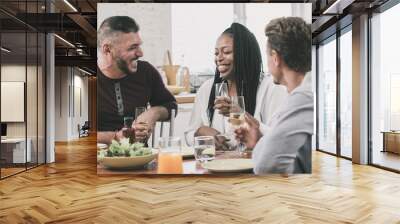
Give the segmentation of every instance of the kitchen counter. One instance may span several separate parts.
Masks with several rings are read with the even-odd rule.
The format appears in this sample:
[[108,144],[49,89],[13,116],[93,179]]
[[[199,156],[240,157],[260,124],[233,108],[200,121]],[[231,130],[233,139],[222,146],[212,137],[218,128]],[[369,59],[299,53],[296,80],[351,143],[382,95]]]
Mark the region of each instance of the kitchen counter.
[[178,104],[183,104],[194,103],[194,101],[196,94],[185,94],[183,95],[175,95],[175,97],[177,101]]

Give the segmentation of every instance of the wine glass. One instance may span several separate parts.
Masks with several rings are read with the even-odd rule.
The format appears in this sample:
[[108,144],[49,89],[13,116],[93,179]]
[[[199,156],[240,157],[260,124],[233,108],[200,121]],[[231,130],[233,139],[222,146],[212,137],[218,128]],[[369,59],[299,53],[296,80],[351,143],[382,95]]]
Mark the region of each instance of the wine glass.
[[244,122],[245,108],[244,97],[242,96],[232,96],[231,99],[231,104],[229,120],[230,124],[236,128],[240,127]]
[[227,83],[223,82],[224,83],[216,83],[215,86],[215,96],[217,97],[221,96],[228,97],[228,88]]
[[[227,83],[223,82],[221,83],[216,83],[215,86],[215,96],[216,98],[223,97],[228,97],[229,99],[228,87]],[[225,127],[225,117],[223,117],[222,126],[222,134],[220,135],[224,136],[225,132],[226,134]]]
[[128,116],[124,116],[126,117],[123,117],[123,125],[122,132],[123,130],[123,135],[125,138],[129,138],[129,142],[132,144],[135,138],[135,133],[132,127],[133,119],[133,117]]
[[[230,111],[229,122],[231,125],[233,130],[234,130],[240,127],[244,124],[245,120],[245,107],[244,96],[232,96],[231,99],[231,106]],[[242,154],[245,149],[245,145],[239,142],[237,146],[240,154]]]
[[[146,107],[136,107],[135,110],[135,122],[137,122],[137,118],[143,113],[146,111]],[[139,124],[142,124],[147,125],[149,124],[145,121],[140,121]],[[144,139],[144,140],[138,142],[140,142],[145,143],[147,140],[148,139]]]
[[145,112],[146,111],[146,107],[136,107],[135,110],[135,121],[139,116],[139,115]]

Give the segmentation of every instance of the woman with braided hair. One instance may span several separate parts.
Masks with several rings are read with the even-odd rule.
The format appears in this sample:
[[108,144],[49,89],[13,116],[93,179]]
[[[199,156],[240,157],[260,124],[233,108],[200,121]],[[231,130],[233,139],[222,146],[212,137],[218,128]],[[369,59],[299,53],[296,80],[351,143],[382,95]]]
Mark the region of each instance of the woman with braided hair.
[[244,96],[245,108],[248,113],[254,116],[262,123],[266,124],[279,105],[287,95],[286,91],[283,87],[273,84],[271,77],[262,73],[262,61],[260,48],[254,34],[249,31],[246,27],[238,23],[233,23],[218,37],[215,48],[215,59],[216,69],[214,78],[203,83],[197,94],[190,121],[189,126],[185,133],[187,140],[192,143],[193,136],[215,136],[216,140],[216,148],[220,150],[227,150],[229,146],[225,137],[218,134],[226,132],[227,125],[224,116],[229,116],[230,102],[229,98],[220,98],[216,99],[215,84],[223,82],[227,83],[229,96]]

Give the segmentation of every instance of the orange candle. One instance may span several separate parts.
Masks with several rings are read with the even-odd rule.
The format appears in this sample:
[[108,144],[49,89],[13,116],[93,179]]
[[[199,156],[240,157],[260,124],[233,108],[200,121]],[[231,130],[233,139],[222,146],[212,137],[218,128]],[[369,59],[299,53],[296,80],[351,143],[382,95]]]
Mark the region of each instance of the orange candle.
[[182,174],[183,170],[183,165],[182,154],[180,153],[169,153],[171,152],[166,153],[160,152],[158,155],[158,173],[161,174]]

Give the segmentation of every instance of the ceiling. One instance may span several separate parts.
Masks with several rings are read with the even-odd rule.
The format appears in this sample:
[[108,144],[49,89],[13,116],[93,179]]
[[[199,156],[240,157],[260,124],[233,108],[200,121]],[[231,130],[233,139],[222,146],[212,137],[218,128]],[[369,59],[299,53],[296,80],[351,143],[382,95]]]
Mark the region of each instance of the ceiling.
[[[114,2],[164,2],[162,1],[145,1],[89,0],[47,0],[48,4],[46,7],[45,0],[1,0],[0,5],[0,25],[2,32],[2,45],[9,48],[20,49],[20,53],[27,54],[34,53],[37,45],[35,41],[30,40],[33,36],[27,39],[28,47],[25,53],[21,47],[25,45],[25,38],[19,38],[17,33],[27,31],[54,32],[61,38],[55,38],[56,65],[70,65],[79,66],[95,73],[96,69],[96,37],[97,15],[97,3]],[[334,26],[340,20],[346,17],[350,17],[349,21],[351,22],[351,17],[367,10],[373,9],[389,0],[297,0],[288,1],[278,0],[257,1],[257,0],[253,2],[268,2],[273,3],[277,2],[306,3],[312,3],[313,19],[312,29],[314,42],[329,35],[329,28]],[[53,13],[48,13],[52,7]]]

